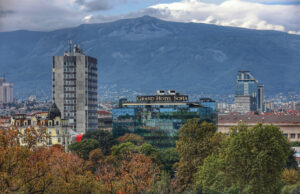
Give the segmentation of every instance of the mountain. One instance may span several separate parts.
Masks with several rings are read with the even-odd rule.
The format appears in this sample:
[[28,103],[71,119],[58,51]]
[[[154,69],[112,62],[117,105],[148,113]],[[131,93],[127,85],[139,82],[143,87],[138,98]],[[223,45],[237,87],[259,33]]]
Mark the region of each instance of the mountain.
[[158,89],[175,89],[185,93],[198,94],[202,93],[217,94],[233,94],[234,90],[237,71],[242,70],[250,70],[254,77],[265,85],[265,94],[269,95],[281,92],[300,92],[299,76],[300,72],[300,36],[274,31],[262,31],[195,23],[180,23],[164,21],[148,16],[139,18],[120,20],[115,22],[96,24],[85,24],[77,27],[46,32],[23,31],[5,32],[0,32],[0,73],[5,73],[7,80],[14,83],[16,95],[28,95],[32,93],[51,95],[51,83],[52,55],[62,55],[67,48],[67,41],[71,39],[80,45],[85,53],[98,59],[99,67],[99,85],[101,89],[100,96],[109,90],[122,91],[128,90],[151,94]]

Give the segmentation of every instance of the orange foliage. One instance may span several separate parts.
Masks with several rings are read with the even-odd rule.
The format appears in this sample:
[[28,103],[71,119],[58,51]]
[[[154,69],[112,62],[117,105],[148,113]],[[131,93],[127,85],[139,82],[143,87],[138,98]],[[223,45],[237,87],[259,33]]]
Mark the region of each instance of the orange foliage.
[[126,134],[118,138],[117,141],[121,143],[130,142],[131,142],[136,145],[141,145],[143,143],[144,139],[144,138],[138,135],[131,133],[126,133]]
[[[0,131],[0,193],[69,193],[71,192],[76,193],[95,192],[97,183],[93,175],[83,169],[84,161],[75,155],[66,153],[58,146],[56,146],[49,148],[41,146],[37,146],[43,139],[46,136],[39,136],[39,131],[34,132],[32,128],[29,129],[24,136],[15,128],[11,128],[6,131]],[[24,137],[27,138],[28,145],[23,147],[19,143],[19,139]]]
[[110,193],[144,193],[153,185],[155,180],[159,174],[159,168],[154,164],[150,158],[142,154],[132,153],[128,152],[124,158],[123,156],[123,160],[119,161],[113,156],[108,156],[104,161],[100,161],[96,173],[97,179],[104,185],[107,192]]
[[[20,133],[16,127],[12,127],[7,130],[0,130],[0,193],[145,193],[153,186],[156,179],[160,172],[156,164],[147,156],[139,153],[125,152],[117,156],[109,156],[105,157],[100,149],[93,150],[90,154],[90,161],[85,161],[76,155],[69,153],[65,153],[62,146],[56,145],[49,148],[45,146],[43,141],[47,138],[47,134],[42,131],[31,128],[25,129],[24,133]],[[22,139],[26,146],[20,146],[20,139]]]

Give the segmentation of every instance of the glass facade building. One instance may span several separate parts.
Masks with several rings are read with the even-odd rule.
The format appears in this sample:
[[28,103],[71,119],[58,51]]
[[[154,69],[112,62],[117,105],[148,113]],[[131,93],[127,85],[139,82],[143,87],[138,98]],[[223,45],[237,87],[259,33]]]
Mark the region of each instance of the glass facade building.
[[253,111],[257,111],[262,112],[263,110],[264,97],[263,90],[264,90],[263,86],[259,84],[257,80],[251,75],[249,71],[239,71],[237,77],[235,95],[235,99],[236,111],[242,113],[250,112]]
[[115,137],[121,136],[127,133],[134,133],[144,137],[145,141],[155,146],[163,148],[174,147],[177,137],[177,133],[181,126],[187,122],[187,120],[194,118],[198,118],[202,121],[216,123],[217,119],[216,108],[216,103],[212,100],[210,106],[206,106],[200,102],[174,101],[163,100],[161,101],[153,101],[145,100],[147,101],[128,102],[123,100],[118,107],[112,110],[113,120],[113,133]]

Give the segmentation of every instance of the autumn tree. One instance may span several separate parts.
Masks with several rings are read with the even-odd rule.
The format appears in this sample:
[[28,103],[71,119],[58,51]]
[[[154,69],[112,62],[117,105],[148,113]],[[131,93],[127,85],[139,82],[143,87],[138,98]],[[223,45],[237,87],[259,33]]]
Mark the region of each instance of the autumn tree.
[[[1,130],[0,135],[0,183],[1,193],[22,192],[27,193],[44,192],[46,188],[50,185],[52,181],[49,175],[49,166],[46,161],[50,156],[40,154],[40,149],[34,147],[43,140],[43,136],[40,136],[39,131],[37,131],[33,128],[29,128],[22,133],[14,126],[7,129],[9,130]],[[19,141],[21,139],[25,140],[26,146],[21,146]],[[29,134],[29,130],[33,132],[33,134]],[[44,145],[43,143],[40,145]]]
[[284,169],[283,173],[282,174],[282,178],[286,183],[291,184],[296,184],[299,180],[300,182],[300,178],[298,173],[295,169],[291,168],[292,169]]
[[[97,191],[99,187],[96,177],[89,172],[84,170],[84,161],[77,156],[77,155],[65,153],[59,146],[48,148],[39,141],[39,137],[35,135],[38,131],[31,134],[20,133],[18,129],[13,127],[6,130],[0,130],[0,192],[3,193],[91,193]],[[27,146],[21,146],[19,143],[19,139],[25,139],[30,136]],[[35,139],[31,137],[37,137]]]
[[132,154],[134,155],[130,156],[131,160],[123,160],[121,166],[120,172],[122,177],[121,182],[122,182],[120,190],[125,193],[145,193],[154,183],[157,175],[158,177],[159,175],[159,168],[153,163],[151,159],[146,156],[142,154]]
[[52,186],[48,189],[47,193],[92,193],[97,191],[100,187],[96,181],[96,177],[90,172],[85,170],[84,165],[84,161],[76,155],[64,152],[56,148],[55,148],[45,150],[51,153],[51,157],[48,162],[49,162],[51,169],[51,175],[54,176],[55,180],[52,184]]
[[99,166],[96,172],[97,179],[102,185],[102,190],[106,189],[104,193],[144,193],[152,187],[157,177],[160,173],[159,168],[153,163],[151,159],[146,156],[142,154],[137,153],[133,153],[129,151],[125,156],[123,152],[119,154],[123,155],[123,156],[116,158],[116,156],[108,156],[105,160],[101,161]]
[[199,119],[192,119],[185,123],[179,131],[178,140],[176,144],[176,149],[179,154],[179,161],[177,164],[177,172],[175,175],[175,182],[174,184],[179,192],[192,189],[192,187],[194,180],[194,175],[197,171],[198,167],[202,165],[206,157],[213,153],[217,151],[223,138],[223,135],[216,133],[217,129],[214,124],[205,122],[201,123]]
[[22,132],[22,137],[21,139],[27,148],[28,147],[30,150],[33,146],[37,146],[46,145],[49,138],[50,137],[45,128],[40,128],[42,127],[35,128],[32,126],[29,127],[24,129],[23,134]]
[[126,134],[118,138],[117,141],[120,143],[130,142],[136,145],[142,145],[144,142],[144,138],[140,136],[133,133],[126,133]]

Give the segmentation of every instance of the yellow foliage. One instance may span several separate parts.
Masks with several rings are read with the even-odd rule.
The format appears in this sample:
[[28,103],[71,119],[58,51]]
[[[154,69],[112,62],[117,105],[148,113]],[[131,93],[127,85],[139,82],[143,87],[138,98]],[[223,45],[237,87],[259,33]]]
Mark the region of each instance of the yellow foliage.
[[286,182],[290,184],[295,184],[299,181],[299,177],[298,172],[294,169],[285,169],[282,174],[282,179]]

